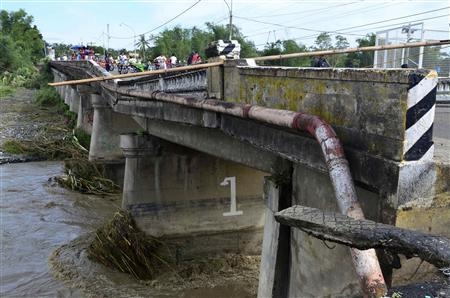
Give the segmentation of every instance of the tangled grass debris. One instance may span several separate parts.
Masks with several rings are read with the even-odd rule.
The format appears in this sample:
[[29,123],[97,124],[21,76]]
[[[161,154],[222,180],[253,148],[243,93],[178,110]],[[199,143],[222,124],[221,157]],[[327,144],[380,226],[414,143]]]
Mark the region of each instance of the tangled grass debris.
[[170,268],[169,255],[168,250],[160,240],[146,235],[136,227],[136,224],[128,212],[119,209],[114,215],[112,219],[106,223],[96,231],[94,241],[88,246],[88,257],[108,267],[130,274],[136,278],[146,280],[153,278],[160,270]]
[[61,185],[67,188],[88,194],[105,195],[119,193],[119,186],[111,180],[105,177],[102,165],[91,162],[86,159],[69,159],[65,161],[65,175],[56,177],[56,181]]
[[67,158],[82,158],[86,157],[85,150],[79,143],[75,136],[67,135],[61,139],[47,138],[44,136],[30,140],[7,139],[3,144],[3,151],[10,154],[20,154],[34,157],[41,160],[59,160]]

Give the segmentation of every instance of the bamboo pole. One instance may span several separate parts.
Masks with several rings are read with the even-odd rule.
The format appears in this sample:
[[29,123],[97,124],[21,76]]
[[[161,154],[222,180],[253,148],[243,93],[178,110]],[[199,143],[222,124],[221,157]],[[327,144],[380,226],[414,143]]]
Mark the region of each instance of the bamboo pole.
[[[450,40],[440,40],[438,41],[432,41],[409,43],[405,43],[390,45],[373,46],[330,50],[296,53],[258,57],[250,58],[256,61],[262,61],[283,59],[300,57],[317,56],[321,56],[357,52],[382,50],[428,46],[435,46],[439,45],[450,44]],[[223,61],[186,66],[167,69],[147,71],[141,72],[107,76],[95,77],[87,79],[73,80],[60,82],[50,83],[47,85],[52,86],[74,85],[94,82],[135,77],[158,74],[182,71],[185,70],[193,70],[223,65],[225,61]]]
[[140,72],[115,75],[106,76],[89,78],[90,79],[71,80],[59,82],[51,83],[47,84],[50,86],[74,85],[102,81],[127,78],[143,76],[150,75],[166,73],[177,72],[185,70],[193,70],[211,67],[223,65],[223,59],[222,61],[185,66],[173,68],[156,70]]
[[439,45],[450,44],[450,40],[441,40],[437,41],[432,41],[409,43],[405,43],[390,45],[371,46],[363,47],[329,50],[297,53],[285,54],[267,56],[257,57],[251,58],[257,61],[262,61],[283,59],[292,58],[314,56],[323,56],[328,55],[348,53],[368,51],[384,50],[402,48],[406,48],[426,46],[434,46]]

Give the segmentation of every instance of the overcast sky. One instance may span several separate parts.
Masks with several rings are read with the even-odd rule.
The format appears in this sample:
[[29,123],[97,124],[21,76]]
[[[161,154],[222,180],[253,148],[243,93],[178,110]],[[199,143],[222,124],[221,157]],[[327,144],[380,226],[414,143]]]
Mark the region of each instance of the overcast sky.
[[[449,39],[450,7],[450,0],[407,1],[397,0],[386,1],[368,0],[351,1],[295,0],[286,1],[214,0],[167,0],[163,1],[145,0],[123,0],[119,1],[109,0],[76,1],[64,0],[0,0],[0,8],[10,11],[16,11],[21,8],[34,17],[34,22],[48,43],[83,44],[93,44],[117,49],[124,48],[132,49],[134,37],[144,33],[147,37],[178,25],[184,28],[197,27],[204,30],[206,22],[228,25],[230,8],[232,10],[233,22],[249,40],[253,41],[258,48],[262,49],[267,42],[273,42],[277,40],[294,39],[299,43],[309,46],[313,45],[316,36],[321,32],[344,35],[354,47],[356,38],[364,37],[368,33],[380,31],[415,23],[424,23],[425,38]],[[394,34],[398,40],[406,39],[406,35],[399,30]],[[420,33],[416,32],[412,37],[419,38]],[[110,39],[107,38],[108,24]]]

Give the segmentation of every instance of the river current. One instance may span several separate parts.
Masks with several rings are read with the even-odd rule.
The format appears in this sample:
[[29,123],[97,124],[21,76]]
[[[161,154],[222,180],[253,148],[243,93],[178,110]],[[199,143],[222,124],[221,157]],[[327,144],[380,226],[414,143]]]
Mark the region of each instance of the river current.
[[76,290],[70,289],[52,276],[48,262],[49,256],[55,249],[81,235],[94,230],[104,222],[119,206],[119,200],[81,194],[64,189],[48,179],[62,174],[63,168],[62,162],[30,162],[26,163],[6,164],[0,165],[0,227],[1,235],[0,244],[1,248],[0,267],[0,297],[78,297],[82,295]]
[[156,298],[175,297],[193,298],[204,297],[226,298],[231,297],[254,297],[250,290],[257,279],[257,270],[259,263],[250,262],[257,269],[252,271],[246,270],[233,273],[223,272],[226,277],[207,275],[201,275],[195,279],[184,280],[167,278],[166,282],[149,288],[148,283],[134,280],[130,275],[118,272],[91,261],[86,256],[86,243],[90,243],[88,239],[98,227],[111,218],[120,207],[120,195],[104,197],[77,193],[60,187],[52,178],[63,174],[63,162],[46,162],[0,164],[0,246],[1,250],[0,261],[0,297],[140,297],[152,297]]

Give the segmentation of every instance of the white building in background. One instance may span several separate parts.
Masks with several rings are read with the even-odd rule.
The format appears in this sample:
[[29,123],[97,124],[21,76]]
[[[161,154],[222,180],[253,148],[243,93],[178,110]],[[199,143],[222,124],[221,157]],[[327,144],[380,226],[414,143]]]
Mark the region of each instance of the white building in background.
[[51,47],[46,47],[46,57],[53,61],[55,60],[55,50]]

